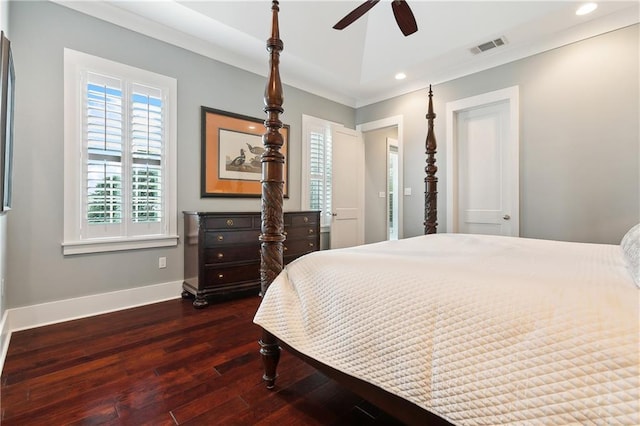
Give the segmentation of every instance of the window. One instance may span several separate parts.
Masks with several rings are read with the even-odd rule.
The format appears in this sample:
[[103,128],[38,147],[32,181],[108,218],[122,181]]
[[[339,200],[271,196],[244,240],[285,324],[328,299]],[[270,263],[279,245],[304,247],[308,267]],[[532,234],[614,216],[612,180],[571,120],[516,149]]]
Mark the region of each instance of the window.
[[331,225],[332,175],[332,123],[309,116],[303,115],[303,132],[304,138],[303,161],[303,189],[302,193],[303,205],[312,210],[321,210],[321,226],[326,227]]
[[65,193],[64,254],[72,254],[177,245],[176,189],[176,79],[170,78],[65,48]]

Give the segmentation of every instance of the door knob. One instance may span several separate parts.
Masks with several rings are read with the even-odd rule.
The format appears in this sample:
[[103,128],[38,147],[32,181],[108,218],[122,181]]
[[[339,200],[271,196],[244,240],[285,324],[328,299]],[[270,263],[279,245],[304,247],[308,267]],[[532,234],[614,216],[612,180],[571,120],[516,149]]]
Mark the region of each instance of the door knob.
[[503,217],[504,220],[510,220],[511,217],[509,216],[511,215],[505,214]]

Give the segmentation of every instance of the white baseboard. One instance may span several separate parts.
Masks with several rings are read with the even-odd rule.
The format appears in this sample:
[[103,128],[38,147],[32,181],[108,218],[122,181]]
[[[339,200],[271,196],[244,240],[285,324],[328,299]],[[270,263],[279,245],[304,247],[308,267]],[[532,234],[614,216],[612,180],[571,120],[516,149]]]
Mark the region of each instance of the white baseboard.
[[0,373],[2,372],[12,332],[101,314],[164,301],[181,297],[182,281],[164,283],[69,299],[10,309],[5,310],[0,326]]
[[182,280],[165,283],[75,298],[38,304],[24,307],[8,309],[8,327],[11,332],[77,319],[168,300],[179,298],[182,290]]

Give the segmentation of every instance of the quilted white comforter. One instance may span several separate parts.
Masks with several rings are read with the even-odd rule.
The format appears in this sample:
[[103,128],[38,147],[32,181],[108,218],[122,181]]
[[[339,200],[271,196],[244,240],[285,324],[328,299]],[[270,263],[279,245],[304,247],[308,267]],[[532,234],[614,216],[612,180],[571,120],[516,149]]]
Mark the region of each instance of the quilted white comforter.
[[518,238],[452,234],[437,234],[351,248],[312,253],[288,265],[268,289],[254,321],[295,349],[341,371],[384,388],[458,425],[497,425],[501,424],[562,425],[571,424],[640,425],[639,330],[639,291],[632,282],[618,246],[560,242]]

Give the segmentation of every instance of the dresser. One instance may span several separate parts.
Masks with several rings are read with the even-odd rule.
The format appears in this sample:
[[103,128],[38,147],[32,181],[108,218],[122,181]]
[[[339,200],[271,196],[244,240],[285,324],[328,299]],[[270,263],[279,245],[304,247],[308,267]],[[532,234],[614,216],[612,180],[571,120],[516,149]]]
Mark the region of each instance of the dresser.
[[[182,298],[194,298],[193,306],[197,308],[206,307],[210,300],[253,294],[257,295],[260,290],[260,254],[261,214],[253,212],[221,213],[212,212],[184,212],[185,239],[184,250],[184,278]],[[320,211],[315,211],[284,212],[284,231],[286,238],[283,247],[285,264],[307,253],[318,250],[320,246]]]

